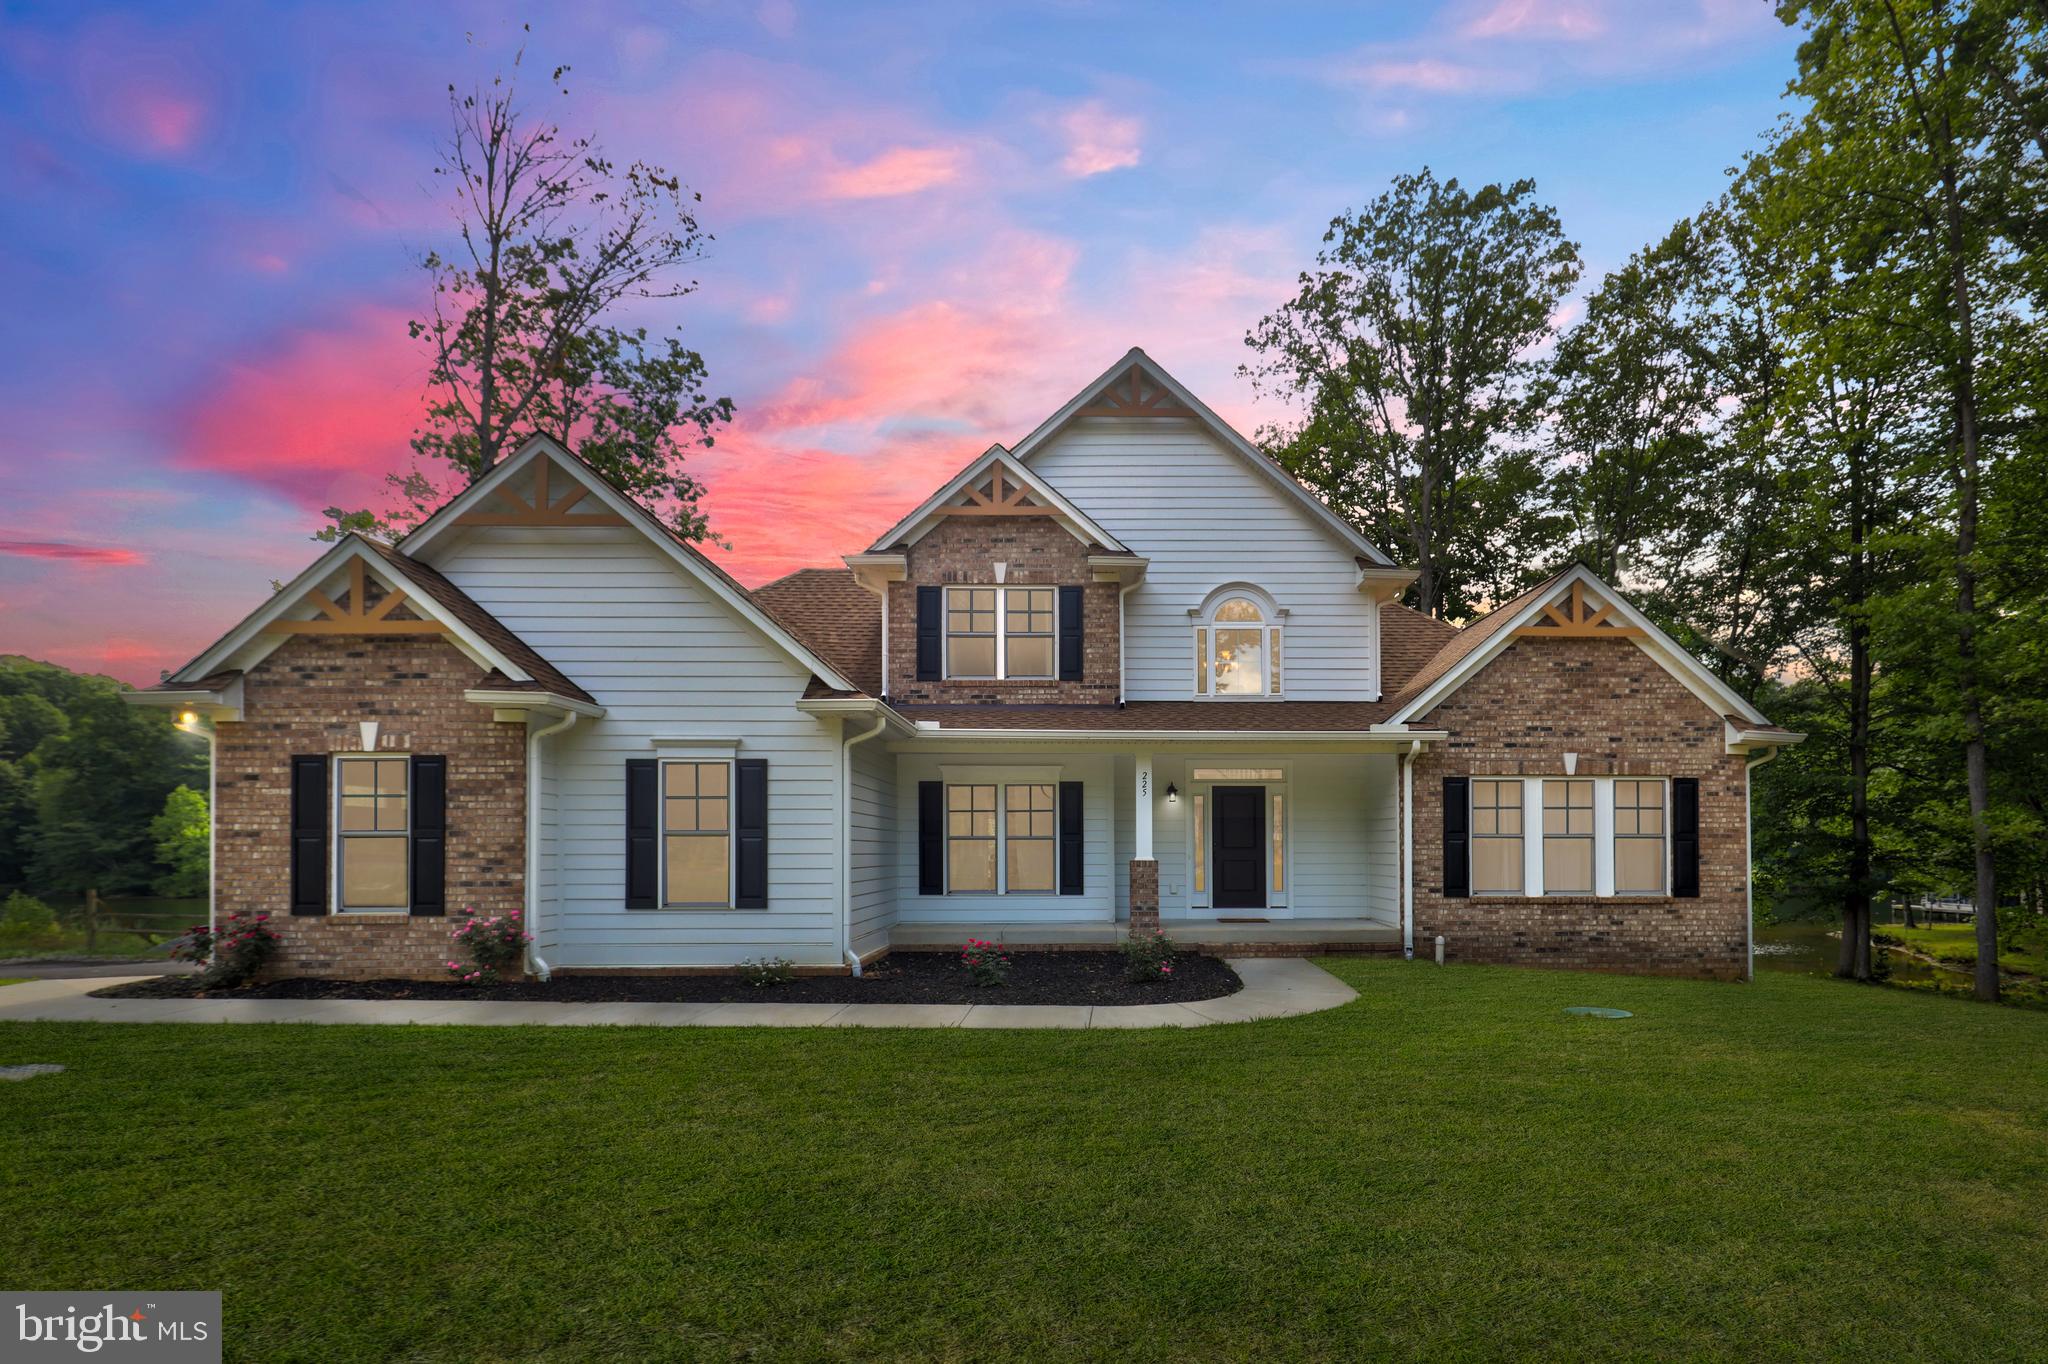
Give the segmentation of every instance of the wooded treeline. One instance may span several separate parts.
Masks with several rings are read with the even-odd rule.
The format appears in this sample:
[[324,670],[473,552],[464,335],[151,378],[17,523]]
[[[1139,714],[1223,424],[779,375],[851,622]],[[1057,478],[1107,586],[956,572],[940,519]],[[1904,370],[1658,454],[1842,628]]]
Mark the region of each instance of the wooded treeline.
[[75,895],[94,888],[105,894],[151,893],[176,899],[206,894],[206,744],[202,738],[177,731],[167,711],[122,702],[123,683],[16,656],[0,655],[0,893],[18,887],[36,895]]
[[[1295,400],[1303,420],[1260,432],[1270,451],[1420,575],[1411,604],[1459,620],[1577,558],[1616,583],[1774,720],[1811,736],[1759,774],[1755,823],[1759,904],[1779,914],[1839,913],[1845,975],[1871,974],[1870,919],[1886,896],[1957,892],[2003,908],[2008,932],[2048,902],[2048,433],[2042,419],[2048,343],[2048,8],[2022,1],[1837,0],[1779,7],[1804,34],[1782,118],[1732,172],[1725,193],[1595,284],[1577,318],[1560,322],[1581,269],[1578,251],[1530,181],[1470,189],[1422,170],[1333,224],[1298,293],[1250,332],[1255,384]],[[1996,994],[1996,915],[1979,913],[1978,994]]]

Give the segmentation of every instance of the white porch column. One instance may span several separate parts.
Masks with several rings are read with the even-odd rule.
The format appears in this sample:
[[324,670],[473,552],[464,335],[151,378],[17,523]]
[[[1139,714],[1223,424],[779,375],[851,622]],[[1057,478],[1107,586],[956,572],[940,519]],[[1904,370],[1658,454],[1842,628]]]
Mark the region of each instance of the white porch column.
[[1153,837],[1153,757],[1148,753],[1135,756],[1134,806],[1134,859],[1144,861],[1154,860]]

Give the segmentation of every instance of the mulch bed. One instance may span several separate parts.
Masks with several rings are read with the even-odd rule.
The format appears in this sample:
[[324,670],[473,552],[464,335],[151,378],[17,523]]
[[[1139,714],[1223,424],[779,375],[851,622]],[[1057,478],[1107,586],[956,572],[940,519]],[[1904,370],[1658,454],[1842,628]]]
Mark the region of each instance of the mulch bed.
[[733,976],[556,976],[551,982],[524,981],[480,988],[451,981],[377,980],[362,981],[291,977],[233,990],[204,990],[195,976],[168,976],[90,992],[98,998],[187,998],[349,1000],[491,1000],[581,1003],[640,1002],[711,1002],[1118,1005],[1199,1001],[1236,993],[1243,982],[1222,959],[1189,953],[1177,956],[1171,979],[1140,983],[1128,981],[1123,955],[1110,952],[1012,952],[1009,981],[1001,987],[976,987],[953,952],[903,952],[868,966],[862,976],[804,976],[776,986],[755,987]]

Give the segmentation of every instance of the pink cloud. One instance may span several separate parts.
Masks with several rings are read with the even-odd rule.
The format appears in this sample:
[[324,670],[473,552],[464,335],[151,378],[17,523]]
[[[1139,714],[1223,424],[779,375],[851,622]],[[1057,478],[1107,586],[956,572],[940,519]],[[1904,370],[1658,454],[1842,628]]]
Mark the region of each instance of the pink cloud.
[[1088,101],[1068,111],[1059,121],[1067,140],[1067,149],[1061,167],[1070,177],[1083,178],[1138,165],[1141,157],[1142,122],[1136,117],[1116,114],[1099,101]]
[[1468,21],[1459,31],[1466,37],[1485,38],[1516,36],[1539,36],[1581,41],[1599,37],[1607,31],[1606,20],[1589,5],[1562,0],[1500,0],[1492,8]]
[[229,364],[176,420],[176,460],[185,467],[232,475],[276,491],[302,507],[317,510],[338,501],[354,505],[381,501],[382,475],[411,466],[409,439],[424,410],[425,359],[405,332],[406,315],[398,310],[364,305],[328,326],[313,327],[266,339]]
[[820,191],[827,199],[867,199],[913,194],[960,180],[964,159],[959,149],[946,147],[896,147],[857,165],[831,170],[820,179]]
[[136,155],[156,159],[180,158],[194,151],[219,120],[214,103],[224,91],[224,81],[209,67],[196,45],[183,35],[161,33],[109,20],[96,21],[80,32],[72,55],[72,91],[86,122],[108,141]]
[[142,554],[134,550],[88,546],[64,542],[13,540],[0,539],[0,555],[101,565],[126,566],[137,565],[147,562]]
[[1348,73],[1353,82],[1379,89],[1404,89],[1436,94],[1461,94],[1492,88],[1497,80],[1495,74],[1481,67],[1432,58],[1418,58],[1398,61],[1386,60],[1365,62],[1352,67]]

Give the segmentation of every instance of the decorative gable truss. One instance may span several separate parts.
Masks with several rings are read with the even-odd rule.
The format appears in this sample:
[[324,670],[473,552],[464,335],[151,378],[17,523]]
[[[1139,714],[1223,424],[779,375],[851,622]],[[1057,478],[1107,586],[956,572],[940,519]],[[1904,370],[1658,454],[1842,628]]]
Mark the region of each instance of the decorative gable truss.
[[1139,364],[1133,362],[1124,373],[1100,388],[1088,402],[1076,410],[1075,416],[1142,418],[1195,418],[1196,412],[1178,399],[1164,383],[1150,374]]
[[448,634],[448,625],[438,620],[424,617],[414,610],[401,617],[393,613],[409,600],[405,587],[393,586],[372,604],[370,600],[370,581],[364,558],[357,556],[348,560],[349,585],[343,601],[338,603],[317,586],[308,586],[300,600],[315,607],[319,613],[310,618],[280,616],[263,625],[260,633],[268,635],[314,634],[370,635],[374,636]]
[[[593,489],[579,478],[565,477],[569,489],[556,501],[552,491],[554,461],[543,453],[531,459],[532,475],[524,495],[509,482],[495,484],[477,504],[456,513],[451,519],[452,524],[470,526],[561,527],[627,526],[624,516],[598,505],[582,507]],[[492,509],[493,502],[503,509]]]
[[1583,581],[1573,580],[1567,594],[1546,603],[1533,621],[1514,630],[1516,638],[1555,639],[1638,639],[1646,637],[1644,630],[1616,617],[1616,604],[1612,600],[1596,608],[1586,599]]
[[986,477],[965,485],[955,499],[939,509],[940,514],[946,516],[1052,516],[1058,514],[1055,508],[1037,499],[1030,488],[1009,468],[999,462],[989,466]]

